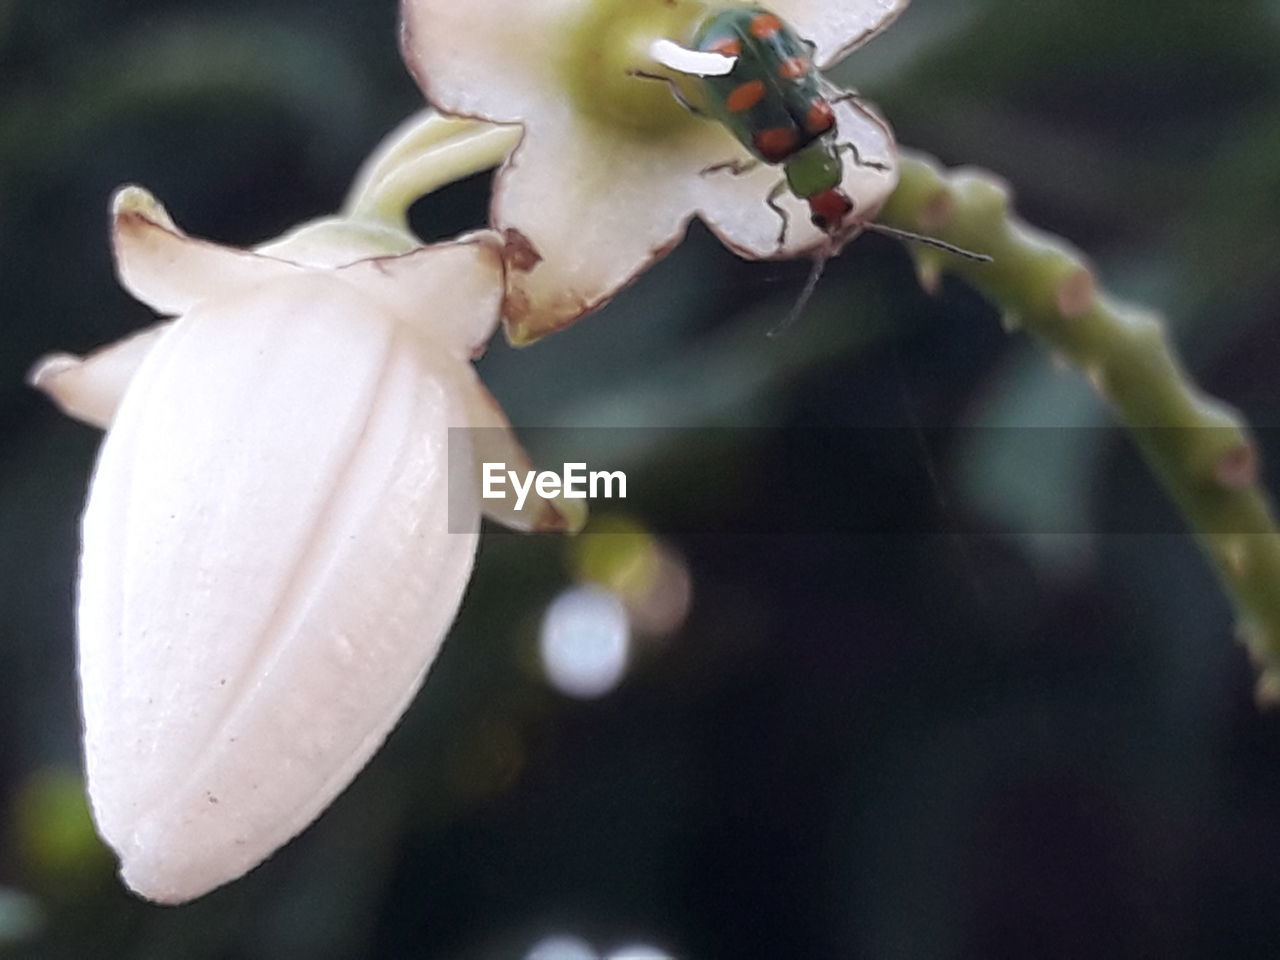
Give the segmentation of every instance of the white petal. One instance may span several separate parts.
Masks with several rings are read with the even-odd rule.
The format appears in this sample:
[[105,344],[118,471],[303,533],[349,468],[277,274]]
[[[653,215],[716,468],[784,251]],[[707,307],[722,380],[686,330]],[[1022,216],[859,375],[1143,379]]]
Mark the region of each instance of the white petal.
[[715,124],[697,124],[679,139],[648,143],[641,150],[631,140],[602,136],[599,129],[570,119],[562,129],[547,122],[532,127],[495,182],[492,212],[494,224],[531,244],[531,254],[523,264],[518,256],[508,263],[507,331],[512,343],[522,344],[568,324],[606,300],[679,241],[695,208],[694,192],[704,187],[696,171],[717,156],[720,145],[732,150],[734,140]]
[[500,242],[492,231],[483,231],[453,243],[433,245],[403,255],[362,260],[339,269],[336,275],[379,302],[395,316],[465,359],[480,353],[496,329],[503,293],[503,266]]
[[[509,421],[496,400],[479,379],[473,373],[462,393],[469,412],[469,438],[474,457],[471,473],[463,479],[480,487],[484,462],[504,464],[506,469],[524,473],[535,469],[532,461],[512,429]],[[587,521],[586,500],[561,497],[543,498],[530,488],[521,510],[516,508],[517,497],[508,484],[504,485],[505,499],[481,498],[481,505],[485,516],[511,529],[524,532],[539,531],[580,531]]]
[[566,31],[591,8],[588,0],[537,0],[531,3],[502,0],[402,0],[402,47],[406,61],[429,101],[441,110],[499,121],[517,122],[533,113],[541,114],[559,99],[555,93],[564,86],[560,56]]
[[118,192],[113,203],[114,225],[114,250],[120,281],[131,294],[161,314],[175,316],[185,312],[200,301],[271,280],[300,274],[303,269],[295,264],[188,237],[177,229],[155,198],[140,187],[127,187]]
[[[507,333],[512,343],[523,344],[567,325],[605,301],[679,241],[692,214],[697,211],[717,235],[740,254],[753,257],[795,256],[828,242],[826,236],[811,225],[806,204],[787,195],[780,202],[788,212],[786,246],[777,246],[781,220],[765,202],[771,188],[784,177],[779,167],[761,165],[746,175],[706,171],[711,165],[749,157],[726,130],[713,121],[703,121],[681,136],[648,143],[641,150],[630,140],[603,137],[595,127],[572,124],[559,130],[546,122],[531,129],[496,181],[492,214],[496,226],[528,240],[533,252],[525,270],[515,260],[508,265]],[[896,146],[886,125],[860,106],[844,101],[835,105],[840,141],[856,144],[863,159],[888,165],[888,171],[856,165],[846,157],[842,186],[854,202],[856,217],[871,218],[896,184]]]
[[800,36],[817,45],[816,64],[824,69],[866,42],[889,26],[907,7],[909,0],[772,0],[768,4],[777,14],[788,21]]
[[172,326],[172,321],[158,324],[97,350],[83,358],[68,354],[51,354],[41,359],[27,376],[30,385],[46,393],[65,413],[90,425],[105,428],[111,424],[124,392],[141,362],[164,333]]
[[[103,446],[84,519],[80,606],[80,663],[90,797],[101,834],[120,853],[125,881],[145,897],[174,903],[200,895],[253,867],[313,819],[366,762],[417,690],[455,613],[472,564],[476,533],[448,533],[446,428],[468,422],[457,388],[457,359],[430,354],[375,303],[324,274],[311,274],[199,306],[181,319],[144,362]],[[477,506],[455,501],[453,514],[478,520]]]

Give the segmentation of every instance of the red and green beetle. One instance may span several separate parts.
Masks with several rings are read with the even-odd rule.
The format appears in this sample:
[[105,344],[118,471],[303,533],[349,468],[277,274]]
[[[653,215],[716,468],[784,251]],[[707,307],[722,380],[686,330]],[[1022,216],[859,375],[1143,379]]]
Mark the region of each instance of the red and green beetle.
[[[787,191],[808,204],[812,223],[830,238],[830,246],[815,255],[814,268],[796,305],[773,333],[781,331],[795,319],[818,281],[825,261],[853,231],[845,222],[855,206],[841,186],[844,178],[843,152],[857,165],[888,171],[888,164],[862,158],[853,142],[840,142],[835,104],[856,98],[856,94],[838,90],[821,76],[813,62],[815,47],[776,14],[754,5],[717,9],[695,27],[688,49],[668,41],[659,42],[679,54],[714,59],[715,65],[699,64],[686,71],[674,62],[661,61],[697,90],[697,104],[687,97],[680,83],[671,77],[645,73],[637,75],[666,82],[677,100],[691,112],[720,122],[754,158],[748,162],[732,161],[706,168],[704,174],[724,170],[739,175],[763,163],[782,167],[783,179],[770,190],[765,202],[782,220],[777,246],[784,247],[790,219],[777,199]],[[967,258],[989,262],[991,257],[965,250],[940,240],[870,222],[859,222],[856,226],[933,246]]]
[[[827,83],[813,63],[815,44],[801,37],[780,16],[758,6],[733,6],[714,10],[694,28],[689,49],[665,40],[666,49],[717,61],[714,68],[685,70],[664,58],[662,62],[682,78],[638,72],[639,76],[665,81],[678,101],[691,112],[720,122],[755,159],[747,162],[732,161],[707,168],[704,174],[724,170],[740,175],[762,163],[782,167],[783,178],[769,193],[765,201],[782,221],[777,245],[784,246],[789,218],[777,199],[787,191],[808,204],[812,223],[830,237],[836,246],[851,232],[845,222],[855,205],[842,188],[845,152],[858,165],[888,171],[888,164],[862,158],[854,142],[840,141],[834,104],[858,98]],[[989,259],[938,240],[872,223],[861,223],[857,226],[928,244],[974,259]],[[697,90],[696,103],[686,97],[682,82]]]
[[[679,82],[669,76],[639,73],[643,77],[665,81],[681,104],[695,114],[719,121],[755,159],[748,162],[733,161],[706,168],[705,173],[726,170],[739,175],[763,163],[782,167],[784,177],[769,194],[765,201],[782,219],[778,246],[783,246],[789,218],[777,201],[786,190],[809,204],[812,223],[835,240],[845,232],[844,222],[854,205],[841,186],[844,170],[841,152],[848,152],[857,164],[886,170],[888,165],[861,159],[854,143],[839,143],[834,103],[855,98],[854,94],[837,91],[831,100],[822,91],[829,86],[813,64],[814,45],[797,34],[781,17],[760,7],[746,6],[715,10],[693,29],[690,54],[715,60],[718,68],[685,72],[673,62],[662,61],[696,89],[696,103],[686,96]],[[667,47],[684,54],[687,49],[663,40]]]
[[[710,15],[696,30],[692,42],[696,51],[719,54],[736,60],[728,74],[696,78],[703,93],[704,111],[721,123],[760,162],[781,166],[784,177],[765,201],[784,218],[780,244],[785,237],[785,215],[776,201],[786,189],[809,205],[812,223],[828,235],[838,236],[854,204],[840,186],[843,178],[842,151],[848,151],[856,164],[884,168],[882,164],[861,159],[853,143],[839,143],[834,103],[823,94],[824,82],[813,63],[814,48],[777,15],[758,7],[727,8]],[[733,163],[714,168],[742,172],[745,165]],[[853,94],[841,94],[833,100],[851,99]]]

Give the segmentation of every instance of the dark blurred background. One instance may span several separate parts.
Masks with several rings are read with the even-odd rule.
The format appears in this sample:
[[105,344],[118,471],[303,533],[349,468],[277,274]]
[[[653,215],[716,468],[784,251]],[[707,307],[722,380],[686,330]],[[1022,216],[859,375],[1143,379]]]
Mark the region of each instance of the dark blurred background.
[[[591,534],[579,538],[486,536],[464,610],[423,692],[378,758],[311,829],[250,876],[187,907],[155,908],[124,893],[88,821],[80,783],[72,617],[78,515],[99,438],[21,384],[31,361],[50,349],[87,350],[148,323],[149,313],[114,285],[106,234],[106,199],[123,182],[145,183],[191,233],[246,246],[336,208],[361,158],[421,100],[396,56],[394,0],[0,0],[0,952],[39,958],[592,958],[634,944],[645,958],[1267,958],[1280,956],[1280,720],[1253,708],[1250,672],[1210,569],[1177,527],[1165,499],[1095,396],[959,283],[925,296],[900,245],[867,236],[832,263],[803,319],[783,338],[764,337],[798,295],[808,265],[741,263],[695,226],[688,241],[600,314],[523,352],[495,344],[480,370],[518,425],[566,428],[597,465],[625,468],[642,497],[598,508]],[[1113,292],[1165,310],[1191,370],[1257,425],[1280,425],[1280,70],[1280,4],[1272,0],[916,0],[896,27],[834,72],[882,105],[905,144],[997,170],[1014,185],[1023,215],[1085,248]],[[440,238],[483,222],[487,176],[430,196],[413,213],[423,235]],[[887,534],[823,533],[823,513],[852,505],[887,520]],[[791,437],[816,428],[832,439],[821,469],[797,460]],[[741,427],[714,445],[681,431],[633,434],[605,427]],[[917,513],[945,518],[937,531],[911,534]],[[724,520],[693,533],[682,520],[701,511]],[[798,529],[751,524],[782,509]]]

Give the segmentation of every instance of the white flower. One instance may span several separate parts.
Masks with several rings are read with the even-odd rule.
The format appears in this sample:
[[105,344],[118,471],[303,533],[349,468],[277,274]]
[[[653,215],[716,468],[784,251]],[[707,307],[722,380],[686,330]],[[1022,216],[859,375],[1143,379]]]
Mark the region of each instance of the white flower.
[[[782,197],[790,225],[785,245],[778,246],[779,218],[764,200],[781,176],[778,168],[763,165],[746,175],[706,172],[710,166],[749,157],[725,127],[683,111],[665,84],[633,75],[663,69],[649,58],[651,41],[665,37],[687,44],[691,31],[714,5],[670,0],[403,0],[404,53],[429,102],[446,112],[524,126],[523,140],[497,175],[491,213],[492,224],[509,237],[509,294],[505,310],[509,339],[521,344],[570,323],[608,298],[679,241],[691,216],[698,215],[730,248],[747,257],[795,256],[830,242],[793,197]],[[891,23],[908,0],[774,0],[768,6],[815,46],[815,64],[823,69]],[[854,204],[846,240],[877,211],[896,183],[896,148],[887,125],[857,100],[835,104],[839,141],[854,144],[867,164],[846,163],[841,187]]]
[[[467,362],[497,325],[503,269],[492,234],[334,266],[368,243],[348,243],[339,232],[309,231],[272,248],[276,254],[303,251],[310,265],[210,244],[181,234],[152,197],[133,187],[117,196],[114,245],[121,279],[133,294],[172,320],[86,358],[51,357],[31,377],[71,414],[108,428],[84,515],[78,615],[79,659],[89,793],[99,831],[118,853],[127,885],[149,899],[176,903],[196,897],[250,870],[314,819],[360,770],[415,695],[456,612],[473,564],[480,513],[474,464],[450,473],[447,460],[474,454],[515,463],[526,461],[502,414]],[[502,503],[500,520],[522,528],[567,528],[577,519],[554,502],[541,501],[521,513]]]

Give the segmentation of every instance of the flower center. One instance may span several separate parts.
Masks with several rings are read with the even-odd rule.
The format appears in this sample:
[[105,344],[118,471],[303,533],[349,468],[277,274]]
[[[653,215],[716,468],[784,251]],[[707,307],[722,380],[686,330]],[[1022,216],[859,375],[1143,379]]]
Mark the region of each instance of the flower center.
[[694,0],[592,0],[568,32],[563,65],[572,99],[581,112],[616,131],[651,135],[678,132],[690,128],[692,115],[680,105],[667,82],[634,75],[666,72],[649,57],[648,48],[654,39],[667,38],[683,43],[690,37],[697,22],[708,14],[706,5]]

